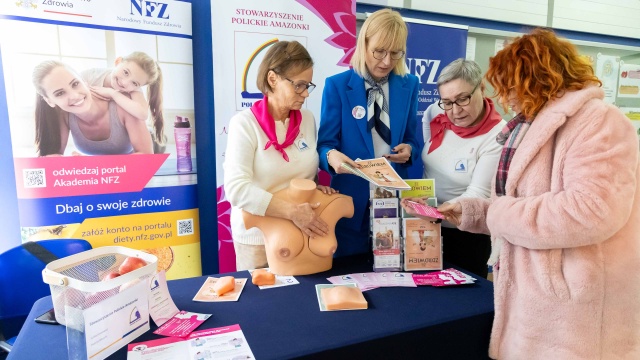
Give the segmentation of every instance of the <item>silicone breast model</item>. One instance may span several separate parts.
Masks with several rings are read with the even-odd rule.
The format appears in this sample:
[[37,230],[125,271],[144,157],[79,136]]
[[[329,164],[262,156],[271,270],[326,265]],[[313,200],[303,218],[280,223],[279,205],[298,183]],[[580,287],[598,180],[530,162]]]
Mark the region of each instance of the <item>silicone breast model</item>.
[[340,218],[353,216],[354,210],[352,198],[346,195],[338,194],[327,195],[316,189],[315,182],[305,179],[292,179],[289,187],[273,194],[273,196],[295,204],[310,203],[320,203],[319,207],[315,209],[316,214],[326,222],[330,229],[326,236],[310,238],[305,234],[290,220],[274,217],[253,215],[243,211],[244,224],[247,229],[257,227],[262,231],[265,237],[265,247],[268,264],[271,272],[277,275],[304,275],[317,273],[331,269],[333,256],[338,246],[335,234],[335,225]]
[[368,309],[368,304],[360,289],[355,287],[336,286],[334,287],[321,289],[321,298],[327,310],[365,309]]

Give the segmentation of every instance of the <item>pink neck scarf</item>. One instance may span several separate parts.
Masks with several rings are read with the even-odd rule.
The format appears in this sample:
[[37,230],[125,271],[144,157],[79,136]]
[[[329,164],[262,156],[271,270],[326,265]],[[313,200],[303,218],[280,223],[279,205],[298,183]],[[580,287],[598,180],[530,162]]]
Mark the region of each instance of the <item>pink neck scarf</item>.
[[282,144],[278,143],[275,127],[275,121],[268,110],[268,97],[265,95],[263,99],[254,103],[251,109],[259,124],[269,140],[263,150],[267,150],[272,144],[275,149],[281,153],[285,161],[289,162],[289,158],[284,149],[293,144],[300,131],[300,126],[302,118],[300,110],[291,110],[289,115],[290,121],[285,138]]

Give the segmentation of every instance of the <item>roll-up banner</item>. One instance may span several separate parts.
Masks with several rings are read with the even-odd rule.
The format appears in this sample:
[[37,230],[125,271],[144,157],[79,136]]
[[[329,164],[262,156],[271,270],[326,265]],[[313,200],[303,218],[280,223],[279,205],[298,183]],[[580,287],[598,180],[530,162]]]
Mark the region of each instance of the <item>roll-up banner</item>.
[[235,259],[230,225],[230,206],[224,195],[222,168],[227,141],[226,137],[229,120],[238,112],[251,107],[254,102],[262,98],[261,92],[257,89],[256,82],[257,71],[267,49],[278,40],[298,41],[308,50],[314,61],[313,81],[318,86],[304,104],[313,113],[319,125],[320,107],[325,78],[348,69],[350,59],[355,46],[356,34],[355,0],[295,0],[279,1],[245,0],[241,1],[213,1],[211,7],[214,75],[216,146],[216,160],[220,272],[235,270]]
[[[442,69],[448,64],[454,60],[465,57],[468,27],[460,25],[414,19],[404,18],[409,30],[407,45],[406,63],[410,73],[416,75],[419,79],[418,110],[416,115],[418,119],[416,132],[419,138],[422,138],[422,117],[425,110],[432,104],[437,103],[440,98],[436,83]],[[423,172],[422,161],[411,166],[409,173],[409,178],[422,178]]]
[[147,251],[158,256],[158,268],[166,270],[169,279],[201,275],[199,227],[196,187],[195,117],[193,99],[193,61],[191,3],[180,1],[151,2],[142,0],[75,1],[23,1],[0,2],[0,43],[2,78],[0,89],[0,124],[3,141],[0,148],[0,170],[5,177],[0,200],[8,209],[17,209],[17,217],[1,224],[13,236],[0,242],[0,252],[26,241],[61,238],[84,238],[94,246],[120,245]]

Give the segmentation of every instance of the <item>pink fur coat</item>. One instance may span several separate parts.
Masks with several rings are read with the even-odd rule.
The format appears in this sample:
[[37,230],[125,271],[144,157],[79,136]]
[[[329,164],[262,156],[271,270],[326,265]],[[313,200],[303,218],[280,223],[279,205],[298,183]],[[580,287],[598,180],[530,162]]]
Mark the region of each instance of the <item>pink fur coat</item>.
[[506,184],[506,196],[487,199],[461,199],[463,214],[461,229],[476,232],[491,233],[494,257],[499,258],[498,269],[494,270],[495,293],[495,315],[489,352],[491,358],[504,359],[640,359],[640,185],[638,137],[629,120],[616,108],[603,102],[604,93],[599,87],[589,87],[579,91],[570,92],[551,102],[538,114],[512,159]]

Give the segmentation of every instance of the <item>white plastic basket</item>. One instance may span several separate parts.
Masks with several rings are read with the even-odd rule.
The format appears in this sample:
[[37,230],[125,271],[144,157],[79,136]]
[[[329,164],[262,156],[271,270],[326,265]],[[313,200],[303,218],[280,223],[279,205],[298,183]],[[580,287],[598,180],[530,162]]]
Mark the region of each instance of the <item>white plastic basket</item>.
[[[59,323],[65,325],[73,324],[76,330],[83,331],[80,327],[83,322],[83,310],[114,296],[140,281],[147,281],[157,270],[157,256],[141,251],[119,246],[110,246],[92,249],[54,261],[48,264],[43,271],[43,279],[50,287],[56,318]],[[127,257],[138,257],[145,261],[147,265],[115,278],[108,280],[102,281],[103,277],[110,272],[117,270]]]

